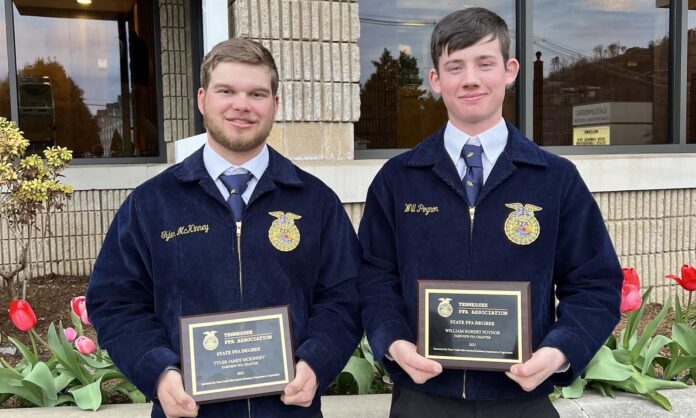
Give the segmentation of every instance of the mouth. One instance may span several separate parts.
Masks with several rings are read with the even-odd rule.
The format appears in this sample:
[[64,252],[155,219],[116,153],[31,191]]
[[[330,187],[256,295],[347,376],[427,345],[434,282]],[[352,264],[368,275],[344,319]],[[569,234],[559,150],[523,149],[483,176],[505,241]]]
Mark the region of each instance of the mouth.
[[459,99],[467,102],[474,102],[486,96],[486,94],[484,93],[470,93],[472,94],[467,94],[460,96],[459,95]]
[[244,129],[249,128],[255,125],[257,123],[254,121],[249,119],[236,117],[238,118],[225,118],[226,122],[232,126],[240,129]]

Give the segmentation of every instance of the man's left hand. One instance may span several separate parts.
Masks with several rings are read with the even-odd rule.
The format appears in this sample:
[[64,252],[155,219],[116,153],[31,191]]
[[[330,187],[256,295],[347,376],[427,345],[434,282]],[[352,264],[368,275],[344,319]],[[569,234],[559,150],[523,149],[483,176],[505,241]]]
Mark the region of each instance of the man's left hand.
[[315,373],[305,361],[301,360],[297,363],[295,379],[286,386],[284,392],[281,396],[281,400],[287,405],[296,405],[304,407],[310,406],[317,390],[317,381]]
[[521,364],[514,364],[506,374],[509,378],[518,383],[524,390],[529,392],[533,390],[550,376],[557,372],[567,361],[566,357],[560,350],[550,347],[543,347],[532,354],[532,357],[527,361]]

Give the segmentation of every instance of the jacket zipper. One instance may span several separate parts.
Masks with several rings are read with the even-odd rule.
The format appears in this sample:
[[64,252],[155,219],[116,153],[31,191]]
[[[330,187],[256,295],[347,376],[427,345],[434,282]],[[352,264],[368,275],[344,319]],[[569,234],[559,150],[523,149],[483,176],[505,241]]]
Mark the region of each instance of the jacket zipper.
[[[470,223],[470,258],[469,256],[470,263],[470,267],[472,262],[473,256],[473,231],[475,215],[475,207],[469,207]],[[466,381],[467,371],[463,369],[463,379],[462,398],[466,400]],[[468,272],[470,277],[471,274],[471,270]]]
[[[243,281],[242,268],[241,245],[241,235],[242,225],[241,221],[237,222],[236,223],[237,249],[239,272],[239,280],[240,298],[243,302]],[[251,418],[251,410],[250,399],[247,399],[248,418]]]

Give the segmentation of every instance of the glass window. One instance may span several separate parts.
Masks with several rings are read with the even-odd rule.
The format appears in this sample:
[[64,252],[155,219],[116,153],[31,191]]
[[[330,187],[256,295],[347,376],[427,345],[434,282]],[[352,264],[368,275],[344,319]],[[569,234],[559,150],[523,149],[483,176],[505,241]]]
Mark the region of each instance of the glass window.
[[5,9],[3,4],[0,4],[0,116],[11,119],[10,104],[8,66],[8,52],[6,34],[6,30]]
[[[380,149],[411,148],[444,124],[447,120],[446,110],[441,100],[430,88],[427,75],[432,67],[430,51],[430,36],[435,25],[441,18],[463,5],[458,1],[398,0],[360,1],[360,14],[361,34],[359,41],[361,68],[361,118],[355,125],[355,149]],[[506,20],[511,36],[511,57],[514,57],[515,33],[515,0],[510,0],[468,1],[467,6],[479,6],[486,7],[497,13]],[[503,115],[508,122],[515,123],[515,87],[509,90],[505,101]]]
[[689,1],[687,42],[687,84],[688,88],[687,101],[687,143],[696,144],[696,5]]
[[533,4],[533,37],[535,57],[527,57],[534,60],[534,141],[542,145],[608,145],[661,144],[670,142],[667,123],[668,99],[668,35],[669,1],[655,0],[614,1],[606,0],[580,0],[569,2],[550,0],[535,0]]
[[31,144],[31,151],[38,152],[47,146],[56,145],[69,147],[76,158],[157,156],[159,143],[155,59],[154,2],[146,0],[134,0],[98,2],[83,6],[74,1],[58,2],[43,0],[13,0],[17,67],[19,124]]

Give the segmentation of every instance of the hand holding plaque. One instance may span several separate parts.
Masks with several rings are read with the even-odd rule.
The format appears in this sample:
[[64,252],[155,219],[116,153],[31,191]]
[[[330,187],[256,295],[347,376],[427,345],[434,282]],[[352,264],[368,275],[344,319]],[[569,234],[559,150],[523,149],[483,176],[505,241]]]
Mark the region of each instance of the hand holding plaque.
[[197,403],[212,402],[282,393],[284,388],[294,377],[294,359],[287,306],[209,315],[186,316],[180,318],[181,334],[181,363],[185,389]]
[[456,368],[490,370],[508,370],[513,364],[525,362],[531,355],[530,295],[528,282],[500,281],[450,281],[418,280],[419,315],[418,324],[418,352],[425,357],[436,361],[449,368]]

